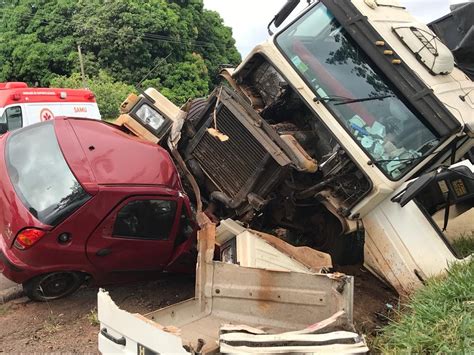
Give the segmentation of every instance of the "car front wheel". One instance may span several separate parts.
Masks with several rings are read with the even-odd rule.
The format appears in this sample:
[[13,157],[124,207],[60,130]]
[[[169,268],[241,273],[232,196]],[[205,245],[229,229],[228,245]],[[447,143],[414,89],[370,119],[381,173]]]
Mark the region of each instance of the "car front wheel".
[[47,301],[61,298],[73,293],[81,286],[84,281],[84,275],[77,272],[55,272],[37,276],[29,280],[23,284],[23,288],[26,295],[31,299],[37,301]]

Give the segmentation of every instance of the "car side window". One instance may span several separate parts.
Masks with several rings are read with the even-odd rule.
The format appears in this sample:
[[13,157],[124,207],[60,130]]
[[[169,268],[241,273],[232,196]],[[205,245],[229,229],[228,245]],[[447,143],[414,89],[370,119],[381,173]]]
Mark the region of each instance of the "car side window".
[[22,128],[23,124],[22,115],[22,111],[20,106],[12,106],[14,107],[10,107],[6,108],[1,118],[0,117],[0,122],[7,123],[9,132],[10,131],[15,130],[15,129]]
[[117,215],[114,226],[113,233],[113,237],[124,238],[130,238],[154,240],[168,240],[175,219],[176,209],[176,201],[164,200],[138,200],[130,202],[121,208]]

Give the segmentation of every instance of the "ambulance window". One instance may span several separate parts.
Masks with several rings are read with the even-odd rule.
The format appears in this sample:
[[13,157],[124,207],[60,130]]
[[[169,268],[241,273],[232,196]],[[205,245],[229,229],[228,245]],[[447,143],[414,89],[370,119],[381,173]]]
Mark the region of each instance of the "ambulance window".
[[22,111],[20,106],[12,106],[14,107],[10,107],[6,108],[0,120],[0,122],[7,123],[8,129],[10,131],[20,128],[23,126],[22,117]]
[[139,200],[130,202],[119,211],[115,223],[113,233],[114,237],[159,240],[168,240],[171,230],[173,226],[176,212],[176,202],[168,200]]

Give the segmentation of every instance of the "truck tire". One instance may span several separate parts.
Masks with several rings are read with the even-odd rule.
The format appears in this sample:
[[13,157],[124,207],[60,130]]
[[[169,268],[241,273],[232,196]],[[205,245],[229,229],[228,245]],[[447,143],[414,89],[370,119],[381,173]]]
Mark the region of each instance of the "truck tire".
[[71,294],[77,290],[83,283],[85,278],[83,274],[78,272],[64,271],[59,272],[55,272],[39,275],[23,283],[23,288],[26,295],[32,300],[44,302],[61,298]]
[[192,100],[190,104],[190,108],[188,112],[187,113],[186,119],[193,127],[196,131],[199,130],[200,123],[198,119],[200,115],[206,106],[207,104],[207,100],[203,98],[197,98],[199,99]]

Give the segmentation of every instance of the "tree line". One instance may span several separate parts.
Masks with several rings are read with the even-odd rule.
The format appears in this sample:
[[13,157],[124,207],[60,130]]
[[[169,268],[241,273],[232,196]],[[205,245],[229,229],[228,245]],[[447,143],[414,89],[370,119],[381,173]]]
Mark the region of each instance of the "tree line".
[[79,54],[76,46],[81,46],[88,86],[96,92],[102,113],[107,117],[116,116],[119,102],[115,102],[114,95],[123,100],[137,82],[146,77],[142,87],[154,86],[176,103],[181,105],[190,97],[205,96],[215,83],[219,66],[223,64],[237,65],[241,58],[236,48],[231,29],[225,26],[218,13],[203,8],[203,0],[14,0],[0,2],[0,81],[25,81],[31,85],[81,87]]

